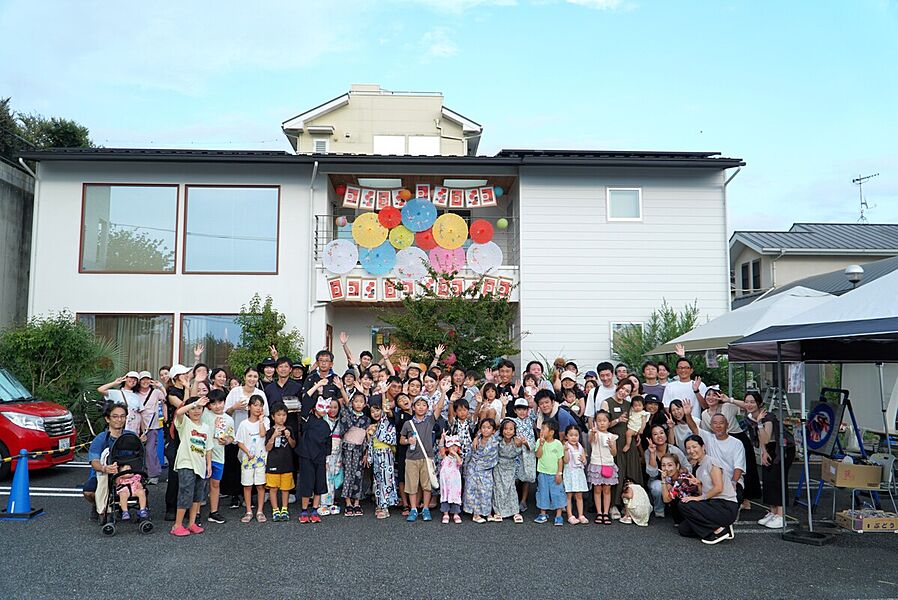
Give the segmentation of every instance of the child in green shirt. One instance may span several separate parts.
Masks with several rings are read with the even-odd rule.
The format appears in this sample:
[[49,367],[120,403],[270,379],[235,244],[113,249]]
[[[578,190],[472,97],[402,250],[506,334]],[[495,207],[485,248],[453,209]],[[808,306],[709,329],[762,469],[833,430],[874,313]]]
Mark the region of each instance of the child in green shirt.
[[537,442],[535,451],[537,460],[537,488],[536,501],[541,513],[535,518],[535,523],[544,523],[548,521],[546,510],[555,510],[554,526],[563,526],[562,510],[567,504],[563,483],[563,467],[564,445],[558,440],[559,424],[555,419],[549,418],[544,421],[541,430],[540,438]]

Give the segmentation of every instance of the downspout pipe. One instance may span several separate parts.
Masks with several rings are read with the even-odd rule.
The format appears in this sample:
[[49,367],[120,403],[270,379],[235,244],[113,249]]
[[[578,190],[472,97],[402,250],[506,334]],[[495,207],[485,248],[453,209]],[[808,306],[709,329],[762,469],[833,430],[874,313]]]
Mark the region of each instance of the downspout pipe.
[[[731,268],[731,260],[729,244],[725,235],[724,243],[725,247],[726,265],[727,274],[726,298],[727,313],[732,309],[732,300],[729,283],[729,272]],[[727,187],[732,180],[741,172],[741,167],[724,180],[723,189],[724,219],[724,231],[728,232],[728,216],[727,193]]]

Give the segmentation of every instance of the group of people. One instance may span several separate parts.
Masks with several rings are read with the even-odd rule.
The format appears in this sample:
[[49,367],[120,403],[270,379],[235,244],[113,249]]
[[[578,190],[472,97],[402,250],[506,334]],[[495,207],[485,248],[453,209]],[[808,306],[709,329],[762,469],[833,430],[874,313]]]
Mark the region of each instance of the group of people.
[[[645,527],[652,517],[671,519],[680,533],[713,544],[735,537],[732,527],[742,506],[759,497],[771,508],[760,523],[772,528],[784,525],[779,497],[781,460],[788,466],[794,458],[794,442],[788,434],[781,445],[778,424],[755,391],[735,400],[694,376],[691,361],[681,355],[672,378],[666,364],[646,361],[640,378],[622,364],[601,363],[582,377],[575,363],[558,360],[549,379],[541,362],[532,360],[519,377],[513,362],[504,359],[482,373],[440,363],[445,348],[437,346],[430,366],[412,363],[392,346],[380,346],[380,362],[367,350],[355,359],[344,333],[339,337],[349,365],[342,377],[333,370],[333,353],[319,350],[311,370],[271,349],[271,356],[243,373],[242,381],[233,381],[223,369],[210,370],[203,363],[160,369],[158,381],[147,372],[132,372],[98,389],[109,401],[105,412],[108,428],[91,444],[90,461],[96,474],[116,475],[116,465],[102,464],[100,453],[126,429],[147,442],[147,484],[157,483],[161,470],[153,444],[163,428],[167,462],[166,519],[174,522],[171,533],[180,537],[204,532],[199,517],[202,503],[208,507],[207,522],[225,523],[220,504],[225,495],[232,509],[244,509],[241,522],[266,522],[266,491],[272,521],[290,521],[289,505],[299,499],[299,523],[317,523],[328,515],[363,516],[362,501],[371,496],[376,519],[385,519],[396,509],[409,521],[431,521],[436,510],[442,523],[461,523],[463,511],[477,524],[507,520],[522,523],[532,497],[536,505],[535,523],[588,524],[587,503],[594,504],[594,524],[631,523]],[[97,486],[94,472],[84,489],[88,499]],[[134,481],[122,494],[123,500],[134,493]]]

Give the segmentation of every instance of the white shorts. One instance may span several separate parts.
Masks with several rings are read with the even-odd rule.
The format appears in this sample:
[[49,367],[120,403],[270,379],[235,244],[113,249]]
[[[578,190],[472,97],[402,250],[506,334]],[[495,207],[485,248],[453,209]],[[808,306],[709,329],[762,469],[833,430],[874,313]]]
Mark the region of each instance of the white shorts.
[[244,486],[265,485],[266,481],[266,469],[264,465],[258,465],[251,467],[247,465],[241,469],[241,484]]

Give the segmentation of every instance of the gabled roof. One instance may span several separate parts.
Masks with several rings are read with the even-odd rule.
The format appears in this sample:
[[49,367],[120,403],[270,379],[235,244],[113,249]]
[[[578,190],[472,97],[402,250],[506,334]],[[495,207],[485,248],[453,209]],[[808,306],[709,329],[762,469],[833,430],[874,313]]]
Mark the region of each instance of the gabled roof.
[[898,254],[898,224],[821,223],[796,223],[787,231],[735,231],[730,240],[731,251],[738,242],[762,254],[779,254],[784,252],[790,254]]

